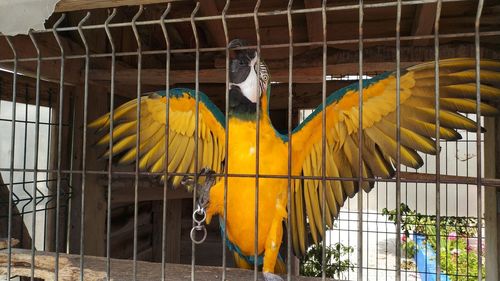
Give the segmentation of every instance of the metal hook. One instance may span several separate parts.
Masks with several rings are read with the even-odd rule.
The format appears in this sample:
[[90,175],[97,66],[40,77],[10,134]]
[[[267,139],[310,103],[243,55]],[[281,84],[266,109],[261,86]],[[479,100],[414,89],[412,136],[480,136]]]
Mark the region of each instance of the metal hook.
[[14,46],[10,38],[10,36],[5,36],[5,38],[12,51],[14,56],[14,60],[17,61],[18,58],[17,51],[16,51]]
[[81,38],[84,45],[85,51],[87,56],[88,56],[89,50],[89,48],[85,37],[82,29],[83,25],[88,19],[90,16],[90,12],[87,12],[87,13],[83,19],[78,23],[78,32]]
[[171,9],[171,3],[168,3],[167,7],[163,13],[160,18],[160,26],[161,26],[165,41],[167,53],[168,55],[170,52],[170,44],[168,34],[166,27],[165,20],[166,16],[167,16]]
[[110,43],[112,54],[115,54],[115,47],[112,36],[110,31],[109,24],[111,21],[115,16],[117,12],[117,10],[115,7],[110,15],[109,15],[104,24],[106,34]]
[[193,31],[193,33],[195,40],[196,52],[198,52],[199,48],[199,41],[195,23],[194,18],[198,11],[200,6],[200,2],[197,2],[197,3],[190,16],[191,20],[190,20]]
[[65,18],[66,14],[64,12],[54,25],[53,28],[52,32],[60,49],[61,54],[61,58],[62,56],[64,59],[65,53],[64,48],[61,41],[59,36],[57,32],[57,29],[62,22]]
[[258,18],[258,11],[260,7],[261,3],[261,0],[257,0],[256,4],[254,8],[254,20],[256,35],[256,40],[258,53],[258,57],[260,54],[260,28]]
[[143,5],[140,5],[138,11],[134,16],[132,20],[132,27],[137,44],[138,48],[138,50],[140,53],[142,49],[142,45],[140,41],[140,37],[137,29],[136,22],[137,20],[141,15],[143,11]]
[[37,54],[37,58],[39,61],[40,57],[40,50],[37,42],[36,41],[36,40],[33,34],[33,29],[30,29],[28,33],[29,36],[33,44]]

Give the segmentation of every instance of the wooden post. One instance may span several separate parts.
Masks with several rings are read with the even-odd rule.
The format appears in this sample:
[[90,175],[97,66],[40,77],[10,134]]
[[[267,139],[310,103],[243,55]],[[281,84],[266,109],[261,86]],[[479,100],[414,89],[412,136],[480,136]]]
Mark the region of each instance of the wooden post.
[[[82,216],[81,208],[82,192],[82,176],[79,174],[75,174],[73,188],[70,239],[70,253],[79,253],[80,249],[80,233],[84,232],[84,253],[90,255],[102,256],[105,254],[106,220],[106,212],[105,189],[99,182],[98,175],[87,174],[85,184],[85,199],[84,230],[80,228]],[[75,154],[74,161],[74,170],[82,170],[82,154],[83,148],[82,144],[83,138],[84,110],[87,110],[88,116],[88,123],[108,111],[107,91],[103,91],[101,87],[90,85],[88,101],[88,107],[84,109],[84,85],[79,85],[75,90],[75,131],[74,150]],[[98,170],[104,168],[105,162],[98,160],[97,150],[92,148],[92,144],[96,141],[96,135],[89,129],[87,132],[87,145],[86,166],[87,170]]]
[[[485,258],[486,274],[486,281],[492,281],[497,280],[500,276],[499,267],[500,269],[498,256],[500,244],[498,242],[500,232],[499,230],[498,201],[499,191],[494,187],[490,187],[486,186],[484,194],[484,208],[485,230],[486,260]],[[485,126],[487,130],[485,135],[484,150],[485,159],[484,160],[485,177],[490,178],[498,178],[500,175],[500,134],[500,118],[485,118]]]
[[[11,232],[11,237],[20,241],[21,242],[20,247],[27,249],[31,248],[32,241],[27,228],[24,223],[23,218],[20,214],[18,209],[14,204],[12,209]],[[0,173],[0,202],[2,202],[0,205],[0,214],[3,214],[0,217],[0,238],[7,238],[8,234],[8,216],[7,218],[8,210],[8,203],[10,194],[9,189],[8,183],[4,183],[4,182]]]
[[[180,256],[181,248],[180,250],[181,234],[181,227],[182,205],[182,199],[176,199],[174,200],[168,200],[167,205],[167,223],[166,227],[167,231],[166,248],[166,262],[173,263],[180,263]],[[161,241],[160,243],[160,247],[153,247],[160,249],[160,258],[161,256]]]

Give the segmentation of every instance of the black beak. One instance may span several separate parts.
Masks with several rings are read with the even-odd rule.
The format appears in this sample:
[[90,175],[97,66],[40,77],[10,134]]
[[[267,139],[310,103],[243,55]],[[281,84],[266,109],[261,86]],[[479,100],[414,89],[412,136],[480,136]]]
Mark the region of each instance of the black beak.
[[229,49],[232,49],[240,47],[246,46],[248,45],[246,41],[241,39],[235,39],[231,41],[228,46]]
[[[254,59],[256,55],[256,51],[252,49],[244,49],[242,50],[234,50],[235,55],[230,64],[230,82],[233,83],[238,84],[244,81],[248,76],[251,70],[250,63]],[[247,46],[248,45],[246,41],[239,39],[234,39],[229,43],[228,48],[231,49]]]

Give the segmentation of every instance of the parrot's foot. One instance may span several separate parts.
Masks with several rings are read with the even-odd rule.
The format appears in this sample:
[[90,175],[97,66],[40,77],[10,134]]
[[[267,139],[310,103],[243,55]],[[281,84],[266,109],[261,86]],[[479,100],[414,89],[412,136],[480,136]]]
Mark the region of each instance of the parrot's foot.
[[215,171],[208,168],[203,168],[198,175],[198,181],[201,179],[205,181],[200,184],[197,182],[195,184],[195,178],[192,176],[184,176],[182,180],[181,179],[181,184],[191,190],[196,189],[198,197],[198,202],[200,207],[204,208],[208,205],[209,201],[209,193],[211,188],[215,183],[215,176],[214,178]]
[[284,281],[282,280],[284,279],[279,276],[275,274],[268,272],[264,272],[263,274],[265,281]]

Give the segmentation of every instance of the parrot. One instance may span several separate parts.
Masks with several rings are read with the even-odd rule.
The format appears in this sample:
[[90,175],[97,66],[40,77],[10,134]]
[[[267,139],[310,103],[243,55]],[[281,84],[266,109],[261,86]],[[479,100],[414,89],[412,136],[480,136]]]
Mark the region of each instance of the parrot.
[[[250,269],[257,265],[262,271],[266,281],[283,280],[278,274],[287,272],[279,253],[284,227],[290,228],[294,255],[304,255],[311,244],[321,242],[326,229],[330,229],[347,199],[362,191],[368,192],[374,187],[374,178],[394,178],[397,162],[397,107],[400,106],[400,164],[417,169],[423,165],[422,154],[436,155],[440,152],[436,145],[436,130],[441,140],[454,141],[462,138],[458,130],[476,132],[478,124],[465,115],[476,112],[476,60],[469,57],[439,60],[439,127],[436,123],[435,65],[432,61],[401,69],[399,82],[400,104],[395,101],[398,84],[396,71],[388,71],[362,81],[362,128],[359,128],[360,83],[355,83],[334,92],[291,132],[291,137],[280,133],[273,127],[269,113],[271,98],[271,76],[268,68],[255,49],[248,48],[245,41],[236,38],[227,45],[234,52],[229,65],[229,103],[228,118],[200,91],[184,88],[174,88],[167,91],[158,91],[141,96],[140,101],[132,100],[114,110],[113,119],[115,126],[110,133],[111,116],[108,112],[88,125],[105,133],[96,145],[107,146],[112,134],[115,144],[104,153],[103,157],[117,157],[118,164],[130,164],[137,160],[140,169],[154,173],[174,173],[165,179],[174,187],[184,185],[183,173],[197,173],[195,166],[219,175],[218,181],[211,181],[205,194],[207,223],[216,215],[237,267]],[[494,116],[500,113],[495,103],[500,100],[500,61],[480,60],[480,111],[482,116]],[[224,208],[225,182],[220,175],[227,168],[227,209]],[[255,232],[256,187],[258,191],[257,238]],[[136,147],[138,122],[140,125],[140,147]],[[289,192],[288,174],[293,175]],[[137,110],[140,105],[140,120],[137,120]],[[321,179],[323,175],[328,179],[324,185]],[[323,114],[326,122],[323,136]],[[255,178],[256,173],[273,177],[262,176]],[[331,180],[337,177],[351,180]],[[367,179],[359,182],[355,179],[360,177]],[[291,160],[291,172],[288,165],[289,156]],[[292,203],[288,207],[288,195]],[[291,223],[286,222],[289,215]],[[257,128],[259,137],[257,146]]]

